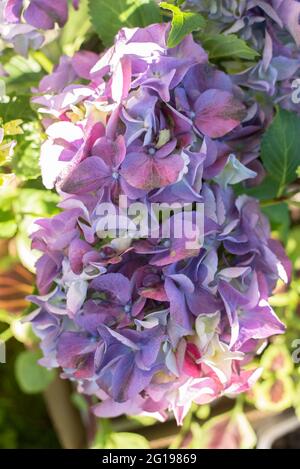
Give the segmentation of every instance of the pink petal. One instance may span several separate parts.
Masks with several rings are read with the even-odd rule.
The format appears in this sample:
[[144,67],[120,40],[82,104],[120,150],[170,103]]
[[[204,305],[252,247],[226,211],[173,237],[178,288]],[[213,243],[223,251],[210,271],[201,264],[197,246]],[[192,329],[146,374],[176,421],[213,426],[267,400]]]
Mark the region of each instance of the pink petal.
[[224,136],[240,124],[240,123],[245,116],[245,109],[241,102],[236,99],[230,92],[213,89],[210,89],[201,94],[197,100],[195,105],[196,113],[195,125],[202,133],[212,138],[218,138]]

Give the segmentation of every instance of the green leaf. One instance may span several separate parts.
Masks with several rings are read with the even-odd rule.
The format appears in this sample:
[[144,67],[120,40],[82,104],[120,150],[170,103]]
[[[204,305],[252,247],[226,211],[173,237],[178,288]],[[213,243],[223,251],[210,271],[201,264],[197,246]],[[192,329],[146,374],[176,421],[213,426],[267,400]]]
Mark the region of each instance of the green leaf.
[[8,210],[4,211],[0,210],[0,239],[6,238],[6,239],[10,238],[14,236],[17,230],[17,224],[16,222],[14,213],[10,210]]
[[91,449],[104,449],[109,440],[110,436],[112,433],[111,425],[111,421],[110,420],[106,418],[102,418],[101,420],[98,420],[98,428],[96,433],[90,446]]
[[245,194],[245,193],[250,196],[258,199],[262,201],[271,199],[275,198],[277,193],[277,188],[275,183],[274,185],[274,181],[268,174],[260,185],[250,188],[246,188],[241,184],[237,186],[234,186],[235,193],[238,195]]
[[232,59],[241,58],[239,59],[251,60],[255,59],[259,54],[254,50],[249,47],[245,41],[232,34],[228,35],[220,34],[208,35],[210,36],[201,35],[201,41],[202,45],[209,55],[209,59],[212,60],[228,58]]
[[227,413],[219,415],[208,420],[209,421],[202,426],[202,431],[203,437],[200,442],[198,448],[209,449],[250,449],[254,447],[256,443],[256,436],[245,414],[236,408]]
[[295,393],[295,387],[292,378],[288,375],[283,374],[283,375],[278,374],[262,382],[258,382],[254,387],[252,393],[255,406],[260,410],[270,412],[280,412],[292,406]]
[[149,443],[146,438],[141,435],[134,433],[122,432],[117,433],[111,433],[107,442],[104,449],[149,449],[150,447]]
[[27,214],[40,217],[45,217],[53,215],[60,212],[57,206],[59,200],[59,196],[55,193],[50,191],[37,189],[23,188],[19,190],[18,196],[14,202],[14,211],[22,215]]
[[170,32],[168,38],[168,47],[172,48],[176,46],[183,40],[185,36],[196,30],[204,28],[206,22],[203,16],[197,13],[187,12],[181,11],[179,7],[165,2],[160,3],[161,8],[172,11],[173,15]]
[[37,116],[31,107],[30,102],[31,97],[28,95],[24,95],[11,95],[9,103],[0,103],[0,118],[3,122],[7,122],[18,119],[22,119],[24,121],[30,121],[37,117]]
[[276,184],[277,192],[277,196],[281,196],[287,184],[293,182],[297,177],[296,171],[300,163],[300,154],[299,150],[300,144],[300,119],[296,114],[279,108],[277,114],[272,123],[264,135],[261,148],[261,157],[265,167],[268,172],[270,177]]
[[143,27],[153,23],[156,23],[161,21],[160,11],[158,5],[152,0],[114,0],[110,1],[104,0],[89,0],[89,8],[91,21],[98,35],[99,35],[105,46],[110,46],[112,43],[117,32],[123,27],[127,27],[131,28],[136,27]]
[[133,421],[138,423],[139,425],[144,426],[151,426],[158,422],[157,421],[154,417],[145,416],[136,415],[132,416],[129,416],[128,418]]
[[276,374],[290,376],[294,368],[294,365],[291,356],[290,352],[286,345],[276,342],[270,345],[263,354],[260,361],[260,365],[263,369],[263,377],[267,378],[271,375]]
[[21,352],[18,356],[15,363],[15,373],[17,381],[21,389],[26,393],[31,394],[38,393],[46,389],[51,382],[55,376],[55,370],[48,370],[37,363],[37,362],[41,357],[41,353],[38,351],[34,351],[26,350],[28,351]]
[[232,75],[236,74],[241,73],[255,66],[257,62],[253,61],[243,60],[235,59],[237,60],[224,60],[220,62],[221,69],[222,67],[226,73]]
[[135,433],[123,432],[111,432],[111,425],[109,419],[101,419],[100,425],[90,449],[149,449],[150,447],[149,443],[146,438],[141,435]]
[[61,46],[64,53],[71,56],[79,49],[86,38],[87,33],[91,27],[88,8],[88,0],[80,0],[79,9],[75,10],[73,6],[69,4],[69,18],[66,24],[62,30],[59,39],[59,43]]
[[299,250],[300,242],[300,227],[298,226],[297,226],[292,228],[289,233],[289,237],[286,249],[287,249],[287,254],[293,263],[294,265],[295,270],[299,270],[300,266],[300,254]]
[[286,203],[277,204],[271,205],[267,207],[262,207],[262,211],[268,218],[270,222],[272,231],[276,231],[282,241],[286,242],[289,230],[290,224],[290,218],[288,206]]
[[18,96],[20,94],[24,95],[28,93],[32,87],[38,87],[39,82],[43,75],[40,64],[32,57],[27,58],[17,55],[13,55],[11,59],[6,63],[4,67],[8,74],[8,76],[2,78],[6,84],[6,91],[8,95],[14,94]]
[[23,124],[24,134],[16,137],[17,144],[14,150],[14,154],[10,166],[13,172],[24,180],[35,179],[39,177],[41,173],[39,164],[40,148],[42,141],[38,123],[33,121]]

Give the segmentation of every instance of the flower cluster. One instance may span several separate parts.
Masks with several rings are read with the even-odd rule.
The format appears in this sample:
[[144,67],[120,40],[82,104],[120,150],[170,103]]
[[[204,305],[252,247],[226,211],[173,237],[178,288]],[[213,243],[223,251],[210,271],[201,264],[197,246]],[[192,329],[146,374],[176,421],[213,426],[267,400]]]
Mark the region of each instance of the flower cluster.
[[[290,267],[281,245],[270,238],[270,228],[256,200],[244,195],[236,197],[232,185],[238,183],[257,183],[263,176],[263,169],[257,158],[259,141],[266,119],[261,109],[238,88],[226,74],[210,65],[205,51],[188,35],[177,47],[170,49],[165,45],[170,25],[156,24],[143,29],[122,29],[116,38],[114,46],[98,59],[94,54],[81,52],[73,58],[63,58],[53,74],[43,79],[34,102],[44,115],[43,123],[47,137],[42,149],[41,164],[44,183],[48,188],[55,187],[60,195],[62,212],[51,218],[37,221],[38,228],[33,235],[33,247],[43,252],[37,263],[37,281],[40,295],[31,298],[38,307],[29,318],[41,342],[44,357],[40,362],[47,367],[62,367],[64,377],[77,382],[79,391],[97,396],[101,402],[93,408],[97,416],[116,416],[123,413],[152,415],[164,420],[169,409],[181,424],[192,403],[207,403],[225,394],[235,394],[246,391],[257,378],[259,371],[249,368],[249,361],[269,337],[284,332],[284,327],[268,303],[268,298],[279,278],[288,281]],[[149,209],[149,216],[154,217],[153,204],[178,204],[170,215],[164,209],[158,219],[158,231],[147,237],[111,236],[101,229],[102,205],[109,203],[120,209],[120,199],[125,196],[131,203],[138,202]],[[178,237],[175,232],[182,215],[178,203],[189,206],[189,231]],[[202,237],[195,227],[194,207],[198,203],[204,207]],[[172,220],[173,226],[167,238],[161,228],[167,220]],[[188,244],[190,232],[194,234],[193,245]],[[86,86],[82,84],[81,78],[90,80]]]
[[236,34],[248,42],[253,48],[259,52],[262,58],[256,63],[245,71],[236,75],[234,80],[237,84],[266,93],[271,96],[274,102],[289,110],[299,112],[298,103],[293,103],[291,97],[294,88],[299,86],[295,80],[300,68],[300,24],[299,20],[300,12],[300,3],[296,0],[267,0],[263,1],[229,0],[215,0],[211,1],[201,0],[186,0],[184,8],[197,10],[214,21],[214,27],[224,34]]
[[[44,39],[43,35],[39,30],[49,30],[54,28],[56,24],[61,27],[65,24],[68,18],[68,0],[61,0],[57,1],[47,0],[30,0],[28,3],[23,0],[2,0],[0,7],[0,37],[6,42],[12,44],[16,51],[22,55],[26,55],[29,48],[38,49],[42,46]],[[74,8],[78,8],[79,0],[73,0],[73,4]]]

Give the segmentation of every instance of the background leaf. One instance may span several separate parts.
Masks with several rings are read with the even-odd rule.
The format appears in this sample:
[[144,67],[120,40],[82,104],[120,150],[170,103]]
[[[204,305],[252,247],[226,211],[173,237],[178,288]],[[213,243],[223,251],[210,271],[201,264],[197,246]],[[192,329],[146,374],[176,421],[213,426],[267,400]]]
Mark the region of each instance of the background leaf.
[[262,208],[263,213],[267,216],[271,225],[271,229],[277,233],[277,237],[286,243],[288,235],[290,226],[290,218],[288,206],[285,202],[280,204],[276,204],[265,207]]
[[160,22],[161,18],[159,7],[153,0],[115,0],[111,1],[103,0],[89,0],[89,8],[91,21],[98,35],[99,35],[105,46],[109,46],[113,43],[113,39],[122,26],[132,28],[137,26],[142,27],[146,26],[150,24]]
[[168,47],[172,48],[177,46],[183,39],[184,37],[192,32],[204,27],[206,23],[204,17],[197,13],[187,12],[181,11],[179,7],[170,4],[166,2],[161,2],[160,4],[161,8],[169,10],[173,13],[171,28],[168,38]]
[[271,179],[276,183],[277,191],[277,195],[281,196],[284,191],[286,185],[294,181],[297,177],[296,170],[300,163],[300,118],[294,113],[282,109],[278,109],[277,114],[272,123],[266,132],[263,138],[261,148],[261,157],[265,167],[268,172]]
[[79,9],[75,10],[72,5],[73,4],[69,5],[69,17],[68,21],[62,30],[59,39],[59,43],[61,47],[63,52],[71,56],[78,50],[79,50],[82,44],[86,39],[91,26],[89,15],[88,6],[88,0],[80,0],[79,5]]
[[20,387],[24,392],[29,394],[38,393],[44,390],[51,382],[55,376],[55,370],[48,370],[37,363],[41,356],[41,351],[36,351],[26,350],[28,351],[21,352],[18,356],[15,363],[15,373],[17,381]]
[[4,122],[8,122],[12,120],[19,119],[26,120],[30,121],[38,116],[36,114],[31,107],[30,102],[31,97],[28,95],[21,95],[23,94],[17,95],[15,94],[10,97],[10,101],[6,103],[0,103],[0,119]]
[[232,411],[212,418],[206,423],[202,427],[203,438],[200,444],[200,448],[209,449],[250,449],[254,447],[256,443],[256,436],[245,414],[237,409],[233,409]]
[[29,93],[31,88],[38,86],[39,82],[43,75],[41,67],[39,63],[31,56],[27,58],[17,55],[13,55],[7,62],[4,67],[9,76],[3,78],[6,84],[6,92],[10,95],[14,95],[25,94]]
[[0,210],[0,239],[6,238],[10,238],[14,236],[17,230],[17,224],[16,222],[14,213],[10,210]]
[[24,133],[21,135],[16,137],[17,143],[16,147],[14,149],[14,154],[10,166],[13,172],[18,176],[24,180],[35,179],[39,177],[41,173],[40,168],[39,161],[41,141],[41,135],[36,121],[31,123],[27,123],[23,125]]
[[101,428],[97,433],[93,443],[91,447],[93,449],[149,449],[150,447],[149,443],[146,438],[141,435],[135,433],[123,432],[112,432],[108,419],[101,419]]
[[151,448],[146,438],[141,435],[134,433],[122,432],[117,433],[111,433],[108,442],[105,447],[107,449],[146,449]]
[[230,35],[219,34],[209,35],[210,36],[202,35],[200,37],[202,45],[209,55],[209,59],[212,60],[228,58],[232,59],[237,58],[248,60],[252,60],[256,58],[259,54],[254,50],[249,47],[245,41],[232,34]]

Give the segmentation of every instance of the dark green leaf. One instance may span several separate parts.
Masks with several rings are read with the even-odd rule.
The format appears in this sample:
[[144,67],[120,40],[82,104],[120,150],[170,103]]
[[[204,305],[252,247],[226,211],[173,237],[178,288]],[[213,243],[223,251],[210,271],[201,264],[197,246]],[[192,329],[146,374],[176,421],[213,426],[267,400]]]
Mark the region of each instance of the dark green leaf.
[[160,3],[161,8],[172,11],[173,15],[170,32],[168,38],[168,47],[172,48],[178,45],[184,38],[187,35],[194,31],[204,28],[206,22],[204,18],[199,13],[185,12],[181,11],[179,7],[165,2]]
[[8,103],[0,103],[0,119],[4,122],[8,122],[12,120],[21,119],[25,121],[30,121],[35,118],[36,118],[36,114],[31,107],[30,102],[30,95],[12,95]]
[[89,8],[91,21],[98,35],[99,35],[106,47],[111,45],[116,34],[123,27],[127,27],[131,28],[136,27],[143,27],[153,23],[156,23],[161,21],[160,11],[158,5],[152,0],[114,0],[110,1],[104,0],[89,0]]
[[271,205],[267,207],[263,207],[262,209],[264,213],[268,218],[270,222],[272,231],[277,231],[280,239],[284,242],[286,242],[290,225],[290,219],[288,206],[286,203],[284,203]]
[[296,169],[300,164],[300,118],[294,113],[279,108],[277,114],[269,128],[264,135],[261,148],[261,156],[265,167],[277,188],[277,195],[280,196],[283,194],[286,185],[294,181],[297,177]]
[[245,188],[243,184],[236,185],[234,188],[236,195],[246,194],[262,201],[273,199],[276,197],[277,191],[277,187],[273,180],[270,176],[266,176],[262,183],[257,186],[250,188]]

